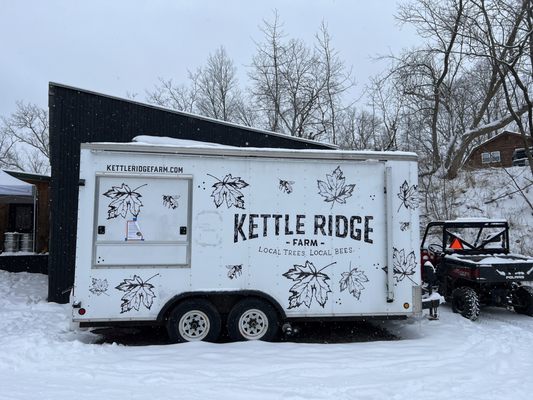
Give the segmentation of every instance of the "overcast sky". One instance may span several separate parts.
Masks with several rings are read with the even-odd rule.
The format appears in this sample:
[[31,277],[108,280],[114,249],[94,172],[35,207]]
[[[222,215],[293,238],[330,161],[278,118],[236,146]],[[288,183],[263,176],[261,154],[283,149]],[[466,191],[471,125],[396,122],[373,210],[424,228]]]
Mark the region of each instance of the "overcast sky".
[[333,44],[348,66],[352,66],[359,88],[363,87],[369,77],[383,67],[371,60],[375,56],[415,45],[417,38],[413,31],[398,25],[394,18],[397,8],[397,0],[189,0],[157,0],[145,1],[123,0],[60,1],[56,0],[0,0],[0,115],[7,115],[14,110],[16,100],[30,101],[46,108],[48,83],[52,81],[125,98],[128,92],[138,94],[137,100],[143,101],[145,90],[153,87],[158,77],[173,78],[176,82],[185,81],[188,69],[193,70],[204,64],[208,55],[223,44],[239,71],[240,80],[244,84],[246,69],[254,53],[254,42],[262,39],[259,28],[264,18],[272,20],[273,10],[277,9],[289,37],[300,38],[310,44],[323,19],[327,23]]

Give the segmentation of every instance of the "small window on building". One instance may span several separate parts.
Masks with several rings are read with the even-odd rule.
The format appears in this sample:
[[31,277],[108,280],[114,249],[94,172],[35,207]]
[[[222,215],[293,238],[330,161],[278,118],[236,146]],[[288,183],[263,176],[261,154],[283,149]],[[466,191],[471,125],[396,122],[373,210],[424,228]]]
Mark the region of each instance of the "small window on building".
[[482,162],[483,164],[494,163],[499,163],[501,162],[501,158],[500,151],[495,151],[493,152],[485,152],[481,154],[482,158]]

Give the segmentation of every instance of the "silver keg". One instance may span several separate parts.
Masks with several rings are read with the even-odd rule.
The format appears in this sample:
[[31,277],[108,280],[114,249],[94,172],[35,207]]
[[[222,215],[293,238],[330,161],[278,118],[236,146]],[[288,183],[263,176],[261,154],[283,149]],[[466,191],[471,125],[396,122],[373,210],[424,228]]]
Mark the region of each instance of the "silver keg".
[[33,244],[32,235],[29,233],[23,233],[22,235],[21,233],[20,244],[20,251],[25,252],[32,252],[33,248]]
[[5,239],[4,242],[4,252],[17,252],[19,248],[19,238],[20,234],[15,232],[7,232],[3,234]]

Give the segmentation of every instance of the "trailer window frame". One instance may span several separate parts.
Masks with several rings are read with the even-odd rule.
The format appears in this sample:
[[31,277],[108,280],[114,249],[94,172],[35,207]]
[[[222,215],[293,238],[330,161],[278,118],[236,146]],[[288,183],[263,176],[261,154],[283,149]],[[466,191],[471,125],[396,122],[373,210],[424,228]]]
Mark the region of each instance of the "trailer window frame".
[[[192,220],[193,190],[193,175],[187,174],[174,175],[162,174],[122,173],[96,172],[95,177],[94,204],[93,223],[91,266],[92,269],[139,269],[176,268],[180,269],[184,268],[191,269]],[[131,246],[140,245],[147,248],[147,251],[153,251],[148,248],[153,247],[163,243],[185,247],[185,262],[169,263],[129,264],[97,264],[97,252],[98,246],[125,244],[128,241],[116,240],[110,240],[104,243],[98,241],[98,237],[99,199],[101,178],[120,178],[125,179],[140,178],[148,180],[153,179],[187,180],[187,214],[186,218],[187,224],[187,231],[185,240],[181,241],[136,241],[131,243]]]

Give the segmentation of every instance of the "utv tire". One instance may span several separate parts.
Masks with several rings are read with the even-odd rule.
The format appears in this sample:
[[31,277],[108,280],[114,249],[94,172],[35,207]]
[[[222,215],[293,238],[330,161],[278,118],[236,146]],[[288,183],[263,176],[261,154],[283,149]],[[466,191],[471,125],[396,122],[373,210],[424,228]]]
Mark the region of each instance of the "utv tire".
[[456,313],[460,313],[464,317],[472,321],[474,321],[478,319],[480,311],[479,299],[478,295],[475,290],[469,287],[459,287],[453,291],[452,296],[452,310]]
[[275,340],[278,335],[279,329],[279,319],[276,310],[268,302],[258,299],[244,299],[237,303],[231,310],[227,319],[227,329],[229,338],[233,341],[254,340],[271,341]]
[[524,314],[529,316],[533,316],[533,288],[528,286],[522,286],[516,290],[515,296],[515,300],[522,305],[519,306],[515,305],[514,308],[515,312],[519,314]]
[[166,324],[167,332],[170,340],[175,343],[198,341],[204,341],[213,342],[217,340],[220,334],[221,328],[221,318],[219,313],[213,305],[209,301],[202,299],[186,300],[178,304],[170,313]]

